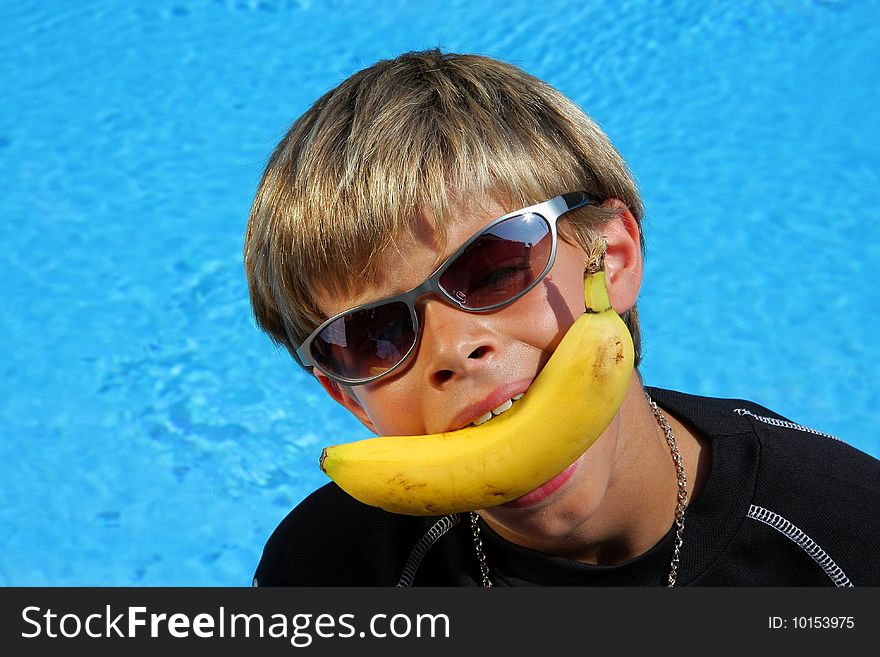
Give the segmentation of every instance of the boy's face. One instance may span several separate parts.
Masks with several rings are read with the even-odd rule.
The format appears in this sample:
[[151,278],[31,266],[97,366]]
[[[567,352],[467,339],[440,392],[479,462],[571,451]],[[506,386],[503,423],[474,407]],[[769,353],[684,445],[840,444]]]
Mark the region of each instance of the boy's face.
[[[342,393],[323,375],[317,374],[320,382],[335,398],[378,435],[411,435],[437,433],[462,428],[508,399],[527,391],[572,323],[584,312],[584,272],[587,256],[582,246],[564,241],[560,235],[555,263],[549,274],[531,291],[508,306],[486,313],[469,313],[428,295],[421,299],[422,336],[416,352],[395,372],[375,382],[348,388]],[[516,209],[489,203],[462,209],[450,226],[446,244],[440,247],[430,223],[424,221],[413,234],[400,239],[385,257],[382,280],[350,298],[320,298],[319,303],[327,317],[360,304],[388,297],[418,286],[435,271],[440,263],[491,220]],[[555,491],[539,490],[522,500],[483,512],[506,526],[542,513],[551,505],[562,510],[568,506],[564,501],[585,485],[599,487],[590,497],[601,496],[607,481],[618,422],[616,418],[607,431],[577,463],[551,483],[560,485]],[[551,521],[551,527],[531,529],[555,534],[566,529]],[[583,491],[578,492],[579,505],[584,507]],[[549,517],[540,521],[542,527]]]

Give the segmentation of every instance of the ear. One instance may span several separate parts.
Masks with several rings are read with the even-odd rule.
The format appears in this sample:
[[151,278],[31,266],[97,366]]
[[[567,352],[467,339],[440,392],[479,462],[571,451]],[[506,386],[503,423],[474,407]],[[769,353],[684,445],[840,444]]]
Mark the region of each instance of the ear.
[[321,385],[334,400],[345,408],[350,412],[363,424],[374,433],[379,434],[364,408],[357,399],[355,394],[351,387],[343,385],[331,379],[322,373],[315,371],[315,376]]
[[605,255],[606,284],[611,303],[616,312],[620,314],[632,308],[636,303],[640,289],[643,272],[643,256],[641,247],[640,230],[638,223],[627,206],[619,199],[610,199],[605,205],[617,211],[616,216],[603,226],[602,230],[607,242],[607,249]]

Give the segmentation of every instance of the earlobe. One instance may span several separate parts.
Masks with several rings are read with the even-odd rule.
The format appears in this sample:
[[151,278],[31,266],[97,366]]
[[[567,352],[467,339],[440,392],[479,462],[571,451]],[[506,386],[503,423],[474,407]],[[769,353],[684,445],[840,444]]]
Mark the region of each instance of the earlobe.
[[345,408],[350,412],[363,424],[374,433],[378,433],[367,413],[352,391],[323,374],[315,371],[315,377],[321,385],[334,400]]
[[611,199],[605,204],[617,210],[616,216],[603,226],[603,234],[607,243],[605,258],[606,282],[610,300],[616,312],[620,314],[635,306],[640,289],[643,270],[640,227],[629,209],[622,201]]

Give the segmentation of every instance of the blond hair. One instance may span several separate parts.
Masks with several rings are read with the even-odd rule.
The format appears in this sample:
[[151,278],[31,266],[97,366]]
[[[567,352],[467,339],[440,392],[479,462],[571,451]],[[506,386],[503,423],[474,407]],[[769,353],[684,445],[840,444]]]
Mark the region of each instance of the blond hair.
[[[247,228],[244,259],[252,307],[258,326],[291,353],[325,318],[314,300],[321,294],[350,296],[359,285],[376,280],[385,250],[420,220],[429,220],[442,240],[456,208],[492,199],[512,211],[567,192],[584,191],[600,199],[621,199],[641,226],[643,211],[637,187],[624,161],[600,128],[570,100],[547,84],[512,65],[483,56],[429,51],[407,53],[361,70],[318,99],[293,125],[272,153],[257,189]],[[613,210],[589,206],[571,213],[560,224],[560,232],[590,251]],[[636,307],[623,315],[634,338],[637,365],[641,351]]]

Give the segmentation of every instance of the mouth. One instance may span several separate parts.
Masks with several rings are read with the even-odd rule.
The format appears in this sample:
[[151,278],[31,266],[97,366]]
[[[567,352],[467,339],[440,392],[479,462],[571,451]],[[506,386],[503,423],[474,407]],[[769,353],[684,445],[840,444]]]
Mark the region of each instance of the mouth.
[[484,396],[479,400],[461,409],[450,421],[445,431],[451,431],[480,426],[507,412],[524,397],[533,381],[533,377],[509,382],[499,386]]

